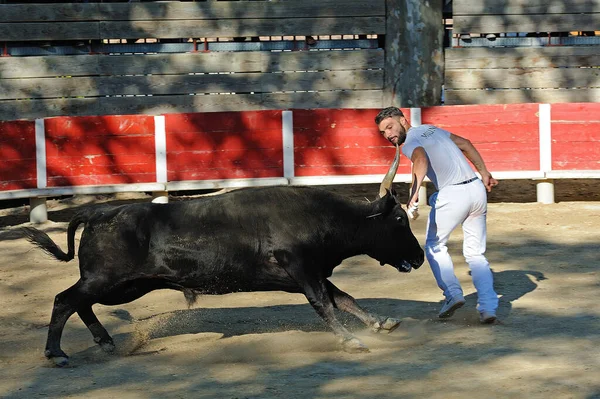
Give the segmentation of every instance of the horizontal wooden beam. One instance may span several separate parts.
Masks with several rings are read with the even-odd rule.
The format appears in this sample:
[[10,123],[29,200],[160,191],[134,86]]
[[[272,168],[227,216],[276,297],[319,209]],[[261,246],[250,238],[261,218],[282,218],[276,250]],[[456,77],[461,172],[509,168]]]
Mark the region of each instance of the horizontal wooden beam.
[[600,19],[600,14],[543,14],[521,15],[497,15],[491,16],[487,15],[481,16],[455,16],[453,19],[453,29],[454,33],[491,33],[514,32],[557,32],[580,31],[593,31],[598,29],[598,22]]
[[534,103],[563,103],[576,102],[580,103],[589,102],[600,102],[600,88],[591,88],[587,89],[523,89],[491,90],[445,90],[445,105],[492,104]]
[[109,21],[100,23],[100,39],[119,38],[170,38],[193,37],[222,37],[300,35],[363,34],[385,34],[385,17],[344,17],[342,18],[292,18],[270,19],[224,20],[208,20],[198,21],[192,20],[162,21],[158,24],[154,21]]
[[600,65],[600,47],[596,46],[546,46],[546,47],[494,48],[447,48],[445,52],[445,61],[446,71],[454,69],[465,69],[474,68],[478,69],[491,68],[549,68],[587,66]]
[[265,36],[300,35],[385,34],[385,17],[354,17],[330,18],[310,18],[223,20],[167,20],[158,22],[153,20],[135,21],[78,22],[0,23],[0,41],[25,41],[122,39],[153,38],[179,38]]
[[297,91],[364,90],[383,89],[383,70],[351,70],[346,71],[295,72],[279,73],[245,73],[223,74],[171,75],[81,77],[58,78],[16,79],[0,79],[0,100],[59,98],[64,97],[88,97],[124,95],[160,95],[226,93],[263,93],[283,91]]
[[2,13],[0,13],[0,22],[98,21],[125,20],[134,21],[163,20],[211,20],[273,18],[297,18],[358,17],[385,16],[385,0],[372,0],[368,2],[361,0],[286,0],[284,1],[208,1],[192,2],[170,1],[135,3],[96,3],[16,4],[2,5]]
[[223,72],[260,72],[305,71],[374,69],[384,68],[384,53],[382,49],[363,49],[364,50],[272,52],[220,52],[175,54],[97,55],[49,56],[17,57],[0,57],[0,82],[4,79],[70,76],[124,75],[212,73]]
[[515,14],[519,15],[536,14],[563,14],[586,13],[600,13],[600,0],[570,0],[554,1],[550,2],[546,0],[505,0],[483,1],[461,0],[453,0],[453,16],[474,15],[498,15]]
[[171,113],[208,112],[263,110],[272,110],[296,108],[379,108],[383,106],[382,90],[354,90],[348,91],[301,92],[279,93],[245,94],[184,95],[75,98],[40,100],[0,101],[0,120],[6,120],[31,119],[58,116],[76,116],[138,114],[157,115]]
[[509,69],[457,69],[445,71],[445,88],[450,89],[472,89],[495,88],[568,88],[579,87],[583,88],[600,87],[600,68],[530,68],[522,69],[513,68]]

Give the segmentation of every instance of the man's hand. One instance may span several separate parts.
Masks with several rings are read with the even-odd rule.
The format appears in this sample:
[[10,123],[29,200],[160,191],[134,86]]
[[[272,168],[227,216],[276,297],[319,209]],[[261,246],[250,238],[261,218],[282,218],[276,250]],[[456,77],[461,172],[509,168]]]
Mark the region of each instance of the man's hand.
[[406,206],[407,208],[407,213],[410,219],[415,220],[419,217],[418,208],[418,191],[417,189],[415,193],[411,192],[411,197],[408,202]]
[[417,192],[413,194],[409,199],[409,200],[406,205],[407,209],[409,209],[413,207],[418,206],[418,190],[415,191]]
[[481,175],[482,177],[482,181],[488,192],[491,192],[492,188],[498,185],[498,181],[494,178],[493,179],[492,175],[488,172]]

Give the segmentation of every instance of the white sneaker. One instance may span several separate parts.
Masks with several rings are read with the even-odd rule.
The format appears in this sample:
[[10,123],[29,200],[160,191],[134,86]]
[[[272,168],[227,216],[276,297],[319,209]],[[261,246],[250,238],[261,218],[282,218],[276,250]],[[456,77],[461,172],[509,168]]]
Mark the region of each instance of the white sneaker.
[[483,311],[484,312],[480,312],[480,322],[483,324],[493,324],[497,319],[496,313]]
[[438,315],[439,318],[448,318],[452,316],[454,312],[465,304],[465,299],[461,296],[447,299],[444,303]]

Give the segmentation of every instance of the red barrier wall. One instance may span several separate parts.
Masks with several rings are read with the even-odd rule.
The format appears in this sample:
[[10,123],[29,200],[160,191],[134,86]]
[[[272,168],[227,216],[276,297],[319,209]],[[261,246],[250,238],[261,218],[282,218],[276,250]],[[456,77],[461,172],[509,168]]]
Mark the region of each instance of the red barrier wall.
[[552,105],[551,117],[552,125],[552,170],[600,170],[600,104],[596,103],[560,104]]
[[154,117],[150,116],[100,116],[98,117],[66,117],[45,119],[48,187],[66,186],[156,182]]
[[0,191],[33,188],[37,187],[36,153],[35,134],[35,123],[28,121],[16,121],[12,122],[0,122]]
[[[378,134],[374,119],[379,110],[327,109],[318,109],[314,110],[293,110],[294,132],[294,151],[295,175],[299,177],[308,176],[326,176],[345,175],[382,174],[386,173],[394,156],[394,148]],[[410,173],[410,162],[405,157],[401,157],[398,173]],[[410,110],[402,109],[406,116],[410,118]]]
[[168,165],[167,177],[169,181],[278,177],[283,176],[283,155],[281,111],[258,111],[254,112],[237,112],[180,114],[166,115],[167,166]]
[[[600,104],[587,103],[583,104],[554,104],[550,105],[551,131],[540,136],[539,104],[449,106],[421,108],[421,123],[435,125],[470,139],[481,152],[491,172],[531,171],[540,177],[540,150],[551,146],[540,146],[540,140],[551,138],[552,171],[600,170]],[[177,181],[283,177],[284,160],[282,111],[256,111],[165,115],[167,181]],[[162,132],[156,131],[154,116],[134,115],[89,117],[59,117],[45,120],[47,187],[148,183],[157,182],[157,168],[164,165],[160,159],[157,167],[156,152]],[[292,110],[295,177],[373,175],[386,173],[395,150],[377,132],[374,119],[379,110],[330,109]],[[35,125],[33,121],[0,122],[0,191],[20,190],[37,188]],[[410,161],[402,156],[398,174],[410,174]],[[409,119],[411,110],[403,109]]]
[[422,113],[422,124],[432,124],[456,134],[471,140],[481,154],[489,170],[494,171],[513,171],[540,170],[540,154],[538,104],[512,104],[510,105],[493,105],[437,107],[423,108]]

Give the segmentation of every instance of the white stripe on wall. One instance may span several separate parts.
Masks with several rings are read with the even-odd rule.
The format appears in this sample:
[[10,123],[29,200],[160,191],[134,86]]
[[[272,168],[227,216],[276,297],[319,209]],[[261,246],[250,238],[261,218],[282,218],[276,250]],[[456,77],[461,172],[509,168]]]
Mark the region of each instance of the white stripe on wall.
[[539,127],[540,149],[540,170],[543,172],[547,172],[552,170],[552,150],[551,123],[551,104],[539,104]]
[[421,125],[422,124],[421,115],[421,108],[410,108],[410,120],[411,126],[416,127]]
[[294,177],[294,152],[293,129],[293,111],[282,111],[282,127],[283,149],[283,173],[285,178],[290,178]]
[[47,163],[46,156],[45,133],[45,124],[44,119],[35,119],[35,132],[36,154],[37,185],[38,188],[47,188]]
[[154,116],[155,128],[155,135],[156,157],[156,181],[159,183],[167,183],[167,168],[166,145],[166,135],[165,116]]

